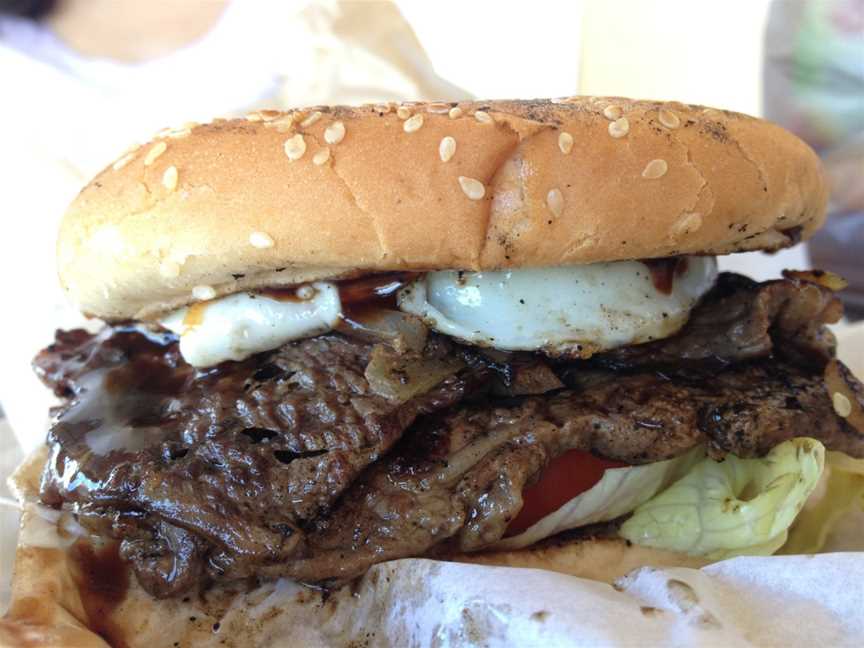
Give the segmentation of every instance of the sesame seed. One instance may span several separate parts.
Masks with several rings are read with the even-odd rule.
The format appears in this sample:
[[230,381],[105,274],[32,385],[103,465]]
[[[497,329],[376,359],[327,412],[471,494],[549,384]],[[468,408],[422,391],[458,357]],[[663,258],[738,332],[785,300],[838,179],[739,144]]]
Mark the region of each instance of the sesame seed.
[[608,128],[609,134],[614,138],[620,138],[626,136],[629,131],[629,122],[625,116],[609,123]]
[[840,418],[845,418],[849,417],[852,411],[852,406],[851,402],[847,396],[839,392],[835,392],[832,396],[832,402],[834,410]]
[[161,156],[167,149],[167,142],[161,141],[154,145],[148,152],[144,160],[144,165],[149,166],[153,164],[159,156]]
[[654,159],[648,163],[642,172],[642,177],[648,179],[656,179],[665,175],[668,169],[668,165],[666,161],[662,159]]
[[130,162],[135,158],[136,154],[135,152],[130,152],[118,159],[112,166],[113,170],[118,171],[126,166]]
[[569,154],[572,150],[574,142],[572,135],[568,132],[560,132],[558,139],[558,144],[559,148],[563,154]]
[[318,111],[314,111],[301,122],[300,125],[303,129],[311,126],[317,122],[322,116],[322,112]]
[[174,191],[178,184],[178,171],[176,167],[172,165],[165,169],[162,178],[162,185],[169,191]]
[[564,201],[562,192],[558,188],[553,188],[547,193],[546,200],[547,207],[556,217],[560,217],[563,211]]
[[254,231],[249,236],[249,242],[253,247],[261,249],[271,248],[275,245],[273,238],[264,232],[258,231]]
[[679,127],[680,123],[680,120],[677,114],[667,109],[660,109],[658,115],[660,123],[667,128],[672,129]]
[[200,285],[193,287],[192,292],[193,298],[202,301],[206,301],[214,299],[216,296],[216,291],[212,286],[204,285]]
[[451,136],[446,136],[440,141],[439,148],[439,155],[442,162],[447,162],[455,155],[456,149],[456,140]]
[[264,127],[272,128],[281,133],[286,133],[292,131],[294,127],[294,122],[295,116],[293,113],[289,113],[278,118],[264,123]]
[[449,110],[448,115],[451,119],[456,119],[462,116],[463,110],[459,106],[455,106]]
[[345,135],[346,130],[343,122],[337,121],[330,125],[325,129],[324,136],[325,141],[329,144],[337,144],[343,140]]
[[671,231],[673,239],[697,230],[702,226],[702,215],[698,212],[689,212],[681,215],[679,219],[673,226]]
[[475,111],[474,116],[477,121],[484,124],[489,124],[493,123],[493,118],[487,112],[483,111]]
[[485,195],[485,187],[482,182],[476,179],[464,176],[459,176],[458,181],[463,191],[468,198],[472,200],[481,200]]
[[375,107],[375,110],[383,114],[386,114],[392,111],[392,106],[389,104],[380,104]]
[[613,105],[609,105],[604,108],[603,113],[604,116],[611,121],[615,121],[621,118],[622,114],[622,110],[619,106]]
[[292,161],[296,161],[303,157],[306,151],[306,144],[302,134],[297,134],[292,137],[287,139],[284,144],[284,150],[287,157]]
[[179,276],[180,272],[180,265],[176,261],[170,260],[165,260],[160,263],[159,270],[160,275],[167,278],[175,278]]
[[422,114],[417,114],[407,119],[403,124],[403,129],[406,133],[410,133],[414,132],[418,130],[423,126],[424,118]]
[[443,114],[448,112],[450,108],[449,104],[437,102],[427,104],[427,112],[439,114]]
[[299,299],[304,300],[309,300],[313,298],[318,293],[314,287],[307,284],[308,285],[303,285],[297,288],[295,294]]
[[399,106],[396,110],[397,118],[404,120],[408,119],[412,115],[411,111],[408,107],[404,106]]
[[191,129],[187,128],[181,128],[173,130],[166,133],[166,136],[173,139],[181,139],[186,137],[191,134]]
[[324,147],[318,151],[314,154],[312,160],[314,165],[320,166],[326,164],[330,157],[331,153],[329,147]]
[[263,116],[258,110],[245,114],[245,118],[247,121],[254,122],[263,121]]

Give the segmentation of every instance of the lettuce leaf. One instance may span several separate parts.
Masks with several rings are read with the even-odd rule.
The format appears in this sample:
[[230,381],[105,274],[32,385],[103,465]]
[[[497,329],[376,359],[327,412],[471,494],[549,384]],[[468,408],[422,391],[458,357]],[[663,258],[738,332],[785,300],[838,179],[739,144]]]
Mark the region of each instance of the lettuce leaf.
[[742,459],[730,454],[721,462],[706,458],[693,467],[687,474],[664,491],[638,507],[620,529],[620,535],[637,544],[708,557],[717,560],[743,554],[752,555],[771,555],[786,542],[789,528],[815,488],[824,469],[825,449],[818,440],[802,437],[783,442],[761,459]]
[[598,483],[590,489],[573,498],[556,511],[546,516],[518,535],[500,540],[489,548],[495,549],[516,549],[525,547],[562,531],[614,519],[632,511],[638,506],[684,475],[704,458],[706,452],[702,446],[676,458],[644,465],[621,468],[607,469]]
[[822,550],[828,537],[838,521],[848,513],[864,510],[864,460],[852,458],[842,453],[829,451],[826,455],[826,468],[822,483],[821,492],[817,491],[808,501],[790,529],[788,541],[778,553],[787,554],[815,553]]

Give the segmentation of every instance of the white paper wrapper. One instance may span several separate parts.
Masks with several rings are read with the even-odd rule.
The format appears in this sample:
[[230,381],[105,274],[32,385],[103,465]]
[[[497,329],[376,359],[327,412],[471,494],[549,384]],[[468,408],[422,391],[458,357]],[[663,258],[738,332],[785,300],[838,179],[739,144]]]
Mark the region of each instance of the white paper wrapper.
[[21,588],[27,593],[49,592],[50,596],[30,597],[41,621],[50,620],[50,632],[36,626],[12,631],[0,621],[0,645],[13,645],[21,637],[42,646],[105,646],[100,637],[84,629],[82,619],[114,645],[137,646],[418,646],[735,646],[861,646],[864,635],[863,593],[864,559],[860,553],[733,559],[700,569],[643,567],[610,584],[540,570],[458,564],[419,559],[395,561],[376,566],[357,584],[326,597],[284,580],[232,598],[154,601],[133,584],[124,601],[108,617],[92,621],[69,586],[68,571],[52,546],[53,521],[31,508],[27,509],[27,541],[36,545],[19,553],[19,567],[41,566],[41,572]]

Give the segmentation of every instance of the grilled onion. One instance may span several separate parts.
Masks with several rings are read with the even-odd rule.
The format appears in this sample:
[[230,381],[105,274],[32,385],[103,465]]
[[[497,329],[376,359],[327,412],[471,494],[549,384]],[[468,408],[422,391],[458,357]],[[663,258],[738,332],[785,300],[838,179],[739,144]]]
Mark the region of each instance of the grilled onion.
[[439,383],[465,366],[461,360],[455,357],[429,357],[413,353],[407,354],[400,354],[380,343],[373,348],[370,361],[365,369],[365,376],[372,390],[383,397],[400,403],[405,402],[415,396],[426,392]]
[[428,334],[428,328],[418,317],[393,310],[376,308],[360,311],[350,312],[342,317],[336,325],[336,329],[346,335],[367,342],[387,344],[400,354],[412,352],[419,353],[423,350]]
[[786,279],[795,279],[816,284],[835,292],[845,289],[848,285],[847,281],[839,275],[832,272],[821,270],[795,271],[797,270],[784,270],[782,274]]

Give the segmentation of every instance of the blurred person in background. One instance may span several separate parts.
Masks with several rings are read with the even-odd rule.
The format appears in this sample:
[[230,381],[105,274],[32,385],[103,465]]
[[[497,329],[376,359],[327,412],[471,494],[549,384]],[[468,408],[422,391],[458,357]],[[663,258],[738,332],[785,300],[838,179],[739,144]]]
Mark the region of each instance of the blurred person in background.
[[765,46],[764,95],[765,116],[797,134],[814,147],[822,156],[831,187],[828,223],[808,244],[813,266],[836,272],[846,278],[850,285],[841,295],[846,303],[847,316],[854,320],[864,318],[864,0],[775,0],[770,7]]

